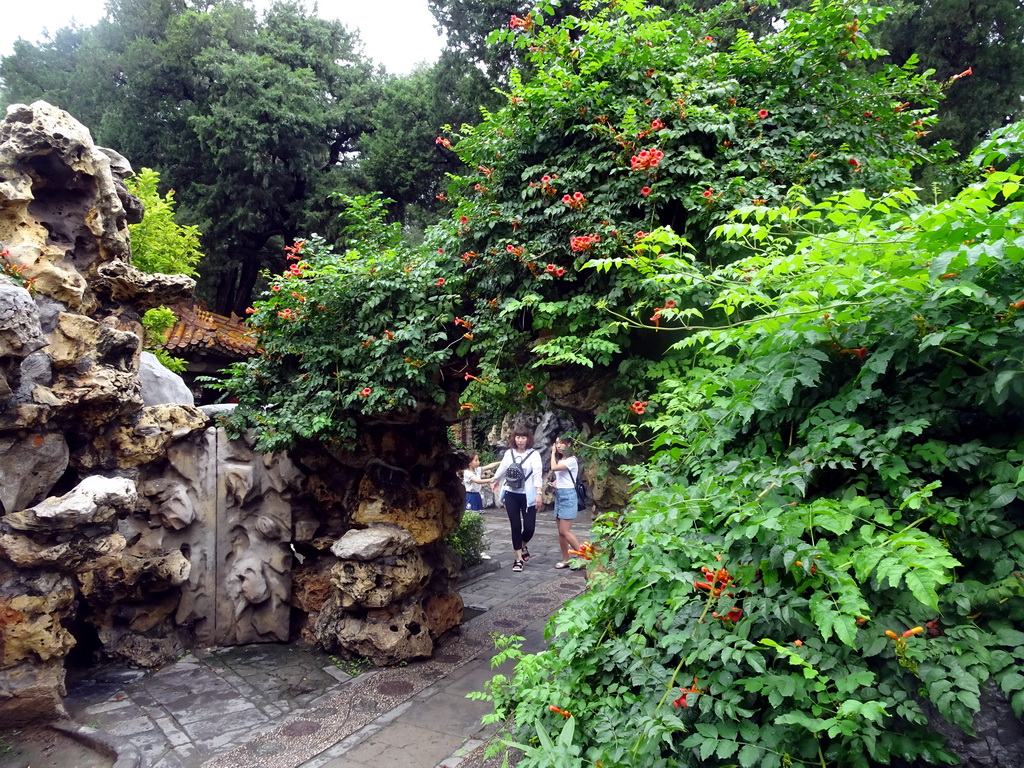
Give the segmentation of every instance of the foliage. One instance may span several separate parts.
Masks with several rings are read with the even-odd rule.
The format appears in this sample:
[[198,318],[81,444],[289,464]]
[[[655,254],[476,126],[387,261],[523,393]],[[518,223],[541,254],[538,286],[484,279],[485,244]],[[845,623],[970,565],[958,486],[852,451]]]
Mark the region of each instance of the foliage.
[[367,192],[378,191],[396,202],[390,215],[409,226],[418,224],[420,230],[434,221],[449,175],[463,173],[463,168],[456,155],[434,142],[441,125],[471,123],[479,119],[479,106],[495,101],[496,97],[489,89],[483,74],[469,62],[449,54],[430,67],[421,67],[406,77],[385,79],[366,131],[358,139],[361,157],[357,168],[352,169],[351,183]]
[[170,370],[179,373],[185,370],[186,360],[171,355],[161,348],[160,344],[166,340],[166,333],[177,323],[177,317],[173,311],[166,307],[159,307],[148,310],[141,319],[145,334],[145,349],[153,353],[164,366]]
[[485,532],[483,517],[480,513],[467,510],[457,528],[446,539],[446,543],[461,555],[464,568],[477,565],[482,562],[481,553],[486,549]]
[[476,106],[494,99],[480,70],[458,57],[446,57],[434,67],[405,78],[390,78],[363,56],[358,37],[338,22],[321,20],[298,4],[278,1],[261,15],[246,3],[181,0],[115,0],[101,23],[87,29],[64,29],[40,45],[18,42],[11,56],[0,58],[3,98],[12,101],[47,100],[69,111],[91,129],[98,143],[112,147],[139,164],[158,169],[164,181],[178,191],[181,220],[196,224],[206,236],[207,257],[197,293],[219,314],[241,313],[251,300],[262,269],[281,267],[281,247],[312,230],[337,243],[337,208],[329,193],[378,190],[398,201],[393,213],[421,230],[439,203],[435,196],[448,173],[459,173],[458,159],[433,143],[440,125],[477,121]]
[[[494,678],[495,721],[514,717],[513,741],[537,746],[563,728],[561,709],[575,721],[570,754],[556,764],[529,750],[520,765],[689,766],[872,766],[896,763],[955,764],[924,712],[922,696],[945,718],[971,733],[983,686],[992,679],[1020,716],[1024,711],[1024,634],[1017,629],[1024,618],[1024,430],[1023,298],[1020,292],[1024,245],[1024,177],[1016,165],[1007,172],[989,171],[947,202],[923,206],[910,189],[873,199],[854,189],[816,204],[795,192],[782,206],[740,208],[716,234],[746,247],[749,256],[725,267],[706,268],[679,259],[652,261],[647,279],[689,292],[707,280],[720,287],[713,310],[728,319],[716,327],[666,311],[692,365],[659,384],[645,428],[657,436],[652,461],[634,469],[639,494],[621,519],[605,521],[591,590],[557,615],[549,628],[552,650],[520,659],[513,679]],[[1024,130],[1017,124],[975,155],[979,167],[993,162],[1000,147],[1020,152]]]
[[[995,0],[965,5],[957,0],[906,0],[890,22],[884,25],[882,43],[899,62],[915,53],[922,65],[936,70],[938,78],[948,85],[947,98],[939,108],[941,119],[926,141],[949,139],[959,151],[966,153],[993,130],[1024,116],[1020,94],[1024,92],[1024,7],[1019,0]],[[955,82],[956,76],[970,70],[968,78]]]
[[150,168],[142,168],[137,174],[125,180],[128,191],[143,202],[145,209],[143,221],[129,227],[132,249],[133,264],[147,273],[182,274],[194,277],[198,274],[196,267],[203,257],[200,241],[201,234],[196,226],[178,224],[175,220],[175,191],[170,189],[163,197],[159,192],[160,175]]
[[[129,226],[132,248],[132,259],[135,266],[147,273],[178,274],[197,276],[197,265],[203,257],[198,229],[194,226],[177,224],[174,217],[175,202],[173,189],[161,196],[159,192],[159,174],[152,169],[144,168],[125,181],[128,191],[142,201],[145,211],[142,222]],[[144,347],[157,357],[164,366],[179,373],[185,369],[185,361],[164,351],[160,345],[177,320],[175,314],[165,306],[147,310],[142,319],[145,334]]]
[[[650,313],[652,332],[672,287],[639,280],[633,271],[582,269],[590,259],[621,261],[658,253],[719,265],[739,257],[737,244],[706,237],[736,205],[771,205],[784,199],[791,184],[800,184],[812,201],[854,184],[874,195],[907,183],[911,166],[940,157],[917,146],[939,97],[937,84],[907,68],[865,68],[881,54],[869,44],[873,24],[885,14],[861,8],[858,16],[843,3],[822,3],[811,13],[788,11],[785,25],[757,40],[734,24],[744,8],[729,3],[702,13],[669,14],[634,3],[614,3],[547,27],[548,10],[541,8],[525,24],[497,35],[520,46],[535,72],[530,78],[513,77],[506,107],[456,134],[453,147],[474,172],[453,182],[448,194],[455,212],[441,243],[446,250],[462,254],[470,278],[488,303],[497,294],[507,321],[553,341],[531,349],[537,364],[617,368],[616,390],[608,395],[623,404],[603,414],[610,424],[627,418],[627,402],[644,400],[641,359],[658,358],[665,348],[656,336],[622,324],[617,317],[641,307]],[[492,386],[472,383],[467,399],[504,408],[493,370],[481,369]],[[712,302],[714,287],[708,284],[683,311],[696,310]],[[474,322],[491,307],[481,300],[465,314]],[[510,392],[525,382],[505,382]]]
[[319,237],[299,242],[287,249],[294,265],[271,281],[271,287],[250,311],[250,324],[260,337],[259,356],[231,367],[223,387],[237,398],[240,406],[230,418],[234,429],[255,429],[259,446],[270,451],[309,438],[342,445],[355,438],[355,417],[403,418],[421,406],[454,414],[473,335],[457,316],[462,293],[467,290],[465,277],[447,272],[445,255],[428,247],[413,247],[402,241],[400,224],[386,224],[384,201],[374,196],[348,198],[345,233],[357,245],[339,254]]

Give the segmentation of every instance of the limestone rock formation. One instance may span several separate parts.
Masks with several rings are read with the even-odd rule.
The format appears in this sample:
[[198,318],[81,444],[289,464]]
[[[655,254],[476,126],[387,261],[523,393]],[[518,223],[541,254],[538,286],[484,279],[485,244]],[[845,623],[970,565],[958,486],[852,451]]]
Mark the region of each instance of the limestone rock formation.
[[[304,446],[295,456],[258,453],[247,436],[231,437],[219,425],[223,408],[196,408],[187,388],[142,349],[141,314],[148,308],[187,300],[195,283],[188,277],[145,274],[132,265],[128,225],[142,220],[142,207],[122,182],[132,169],[118,153],[94,146],[88,130],[67,114],[43,102],[11,106],[0,126],[0,252],[13,279],[0,278],[0,727],[56,718],[63,714],[64,664],[70,649],[82,640],[82,656],[148,666],[161,664],[190,647],[290,640],[299,633],[332,649],[389,664],[429,655],[438,637],[461,621],[462,601],[454,590],[457,557],[442,542],[463,515],[459,460],[449,447],[443,406],[405,414],[405,422],[361,424],[360,446],[350,451],[329,451],[320,445]],[[76,640],[69,628],[92,627]]]

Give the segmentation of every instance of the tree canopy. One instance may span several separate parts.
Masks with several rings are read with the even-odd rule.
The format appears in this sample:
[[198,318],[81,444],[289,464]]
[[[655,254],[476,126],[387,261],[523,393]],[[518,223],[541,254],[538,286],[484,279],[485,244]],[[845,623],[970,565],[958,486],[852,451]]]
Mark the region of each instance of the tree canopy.
[[460,170],[452,156],[439,152],[433,140],[440,125],[475,121],[481,96],[488,94],[479,70],[453,61],[405,78],[389,78],[364,55],[358,37],[338,22],[321,20],[296,3],[277,2],[260,15],[246,3],[229,0],[115,0],[100,23],[88,29],[60,30],[51,41],[36,46],[21,42],[0,63],[5,98],[12,101],[48,100],[67,110],[92,129],[97,142],[113,147],[139,164],[158,170],[164,183],[177,192],[180,219],[202,229],[206,256],[199,292],[220,313],[243,312],[265,267],[281,268],[281,248],[303,232],[316,231],[331,239],[338,238],[337,208],[332,206],[331,192],[380,190],[399,202],[395,215],[432,210],[446,174]]

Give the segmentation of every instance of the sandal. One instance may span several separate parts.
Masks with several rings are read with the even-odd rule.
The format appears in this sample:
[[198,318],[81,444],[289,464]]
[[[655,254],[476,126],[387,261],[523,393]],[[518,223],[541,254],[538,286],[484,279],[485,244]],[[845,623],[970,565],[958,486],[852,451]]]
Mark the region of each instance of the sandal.
[[524,543],[521,549],[522,555],[522,560],[527,563],[530,559],[530,554],[527,547]]
[[570,567],[568,563],[567,562],[559,561],[561,562],[557,562],[554,566],[555,569],[565,569]]
[[515,560],[512,567],[512,572],[522,572],[523,570],[524,564],[522,560]]

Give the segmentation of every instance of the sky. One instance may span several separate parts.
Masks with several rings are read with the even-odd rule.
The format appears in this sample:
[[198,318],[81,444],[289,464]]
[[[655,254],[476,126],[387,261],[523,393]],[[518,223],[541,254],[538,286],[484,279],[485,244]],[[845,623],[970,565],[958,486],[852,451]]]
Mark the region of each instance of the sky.
[[[358,27],[367,57],[385,66],[390,73],[400,75],[409,73],[417,63],[435,61],[444,42],[434,28],[435,21],[424,0],[319,0],[317,15],[324,18],[336,18],[350,28]],[[21,38],[34,42],[41,40],[44,30],[54,32],[74,22],[86,28],[97,22],[103,15],[105,0],[3,0],[4,9],[0,14],[0,55],[10,55],[14,41]],[[256,7],[265,7],[270,0],[256,0]]]

